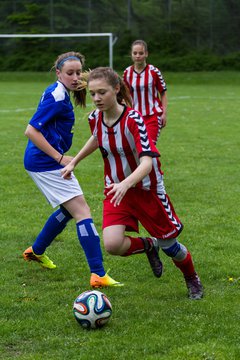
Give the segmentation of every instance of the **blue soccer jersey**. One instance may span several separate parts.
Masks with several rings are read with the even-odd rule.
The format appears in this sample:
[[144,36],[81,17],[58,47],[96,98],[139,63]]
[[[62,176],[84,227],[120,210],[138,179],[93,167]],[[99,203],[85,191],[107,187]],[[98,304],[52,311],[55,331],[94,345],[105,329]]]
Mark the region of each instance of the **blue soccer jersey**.
[[[37,110],[30,121],[29,124],[41,132],[48,142],[58,151],[62,154],[68,151],[72,144],[73,128],[75,119],[72,105],[68,91],[61,82],[57,81],[55,83],[49,86],[43,94],[38,106]],[[29,171],[38,172],[56,170],[62,167],[52,158],[42,151],[30,140],[29,140],[25,151],[24,162],[25,169]]]

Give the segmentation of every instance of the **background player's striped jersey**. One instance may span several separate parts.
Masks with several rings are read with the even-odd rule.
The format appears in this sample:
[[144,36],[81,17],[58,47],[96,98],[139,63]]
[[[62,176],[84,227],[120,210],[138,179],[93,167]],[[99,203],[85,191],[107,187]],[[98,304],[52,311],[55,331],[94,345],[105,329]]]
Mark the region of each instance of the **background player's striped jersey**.
[[123,76],[124,81],[129,88],[133,101],[133,108],[141,113],[143,116],[150,115],[157,113],[162,113],[162,106],[159,94],[167,90],[165,82],[161,73],[159,69],[152,65],[148,64],[142,72],[138,73],[134,70],[134,66],[132,65],[125,69]]
[[149,140],[143,118],[138,112],[130,108],[125,108],[121,116],[112,127],[108,127],[104,122],[103,113],[98,110],[93,111],[89,117],[89,122],[93,136],[98,140],[99,146],[103,157],[104,163],[105,186],[114,183],[118,183],[122,181],[136,169],[140,162],[139,158],[142,156],[149,156],[153,158],[153,170],[139,183],[136,186],[147,190],[152,189],[156,190],[161,193],[165,192],[163,184],[162,173],[160,168],[159,153],[157,149],[150,139]]

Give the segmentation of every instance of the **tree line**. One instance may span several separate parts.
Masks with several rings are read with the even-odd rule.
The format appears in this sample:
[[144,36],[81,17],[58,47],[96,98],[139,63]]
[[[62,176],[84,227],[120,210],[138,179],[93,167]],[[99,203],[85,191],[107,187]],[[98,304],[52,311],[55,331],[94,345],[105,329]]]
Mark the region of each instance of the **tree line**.
[[[130,45],[134,39],[143,39],[148,43],[150,56],[149,61],[166,70],[176,71],[240,69],[240,44],[239,40],[240,26],[240,0],[121,0],[115,1],[103,0],[0,0],[0,34],[88,33],[109,32],[113,33],[116,41],[114,48],[114,68],[120,70],[130,63]],[[88,67],[92,68],[96,66],[108,64],[108,43],[101,38],[63,39],[45,39],[41,38],[27,39],[1,39],[0,55],[0,64],[2,71],[9,70],[28,70],[45,71],[59,53],[71,50],[79,50],[86,55]]]

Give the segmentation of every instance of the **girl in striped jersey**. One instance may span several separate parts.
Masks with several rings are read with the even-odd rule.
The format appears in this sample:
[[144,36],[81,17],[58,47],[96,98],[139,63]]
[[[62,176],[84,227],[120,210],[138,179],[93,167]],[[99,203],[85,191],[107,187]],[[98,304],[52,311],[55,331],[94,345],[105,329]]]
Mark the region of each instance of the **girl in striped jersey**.
[[[182,271],[188,288],[188,294],[191,299],[200,299],[203,295],[202,285],[198,276],[195,271],[190,252],[178,241],[177,237],[182,230],[183,226],[177,215],[165,190],[159,157],[159,152],[148,135],[144,121],[140,113],[127,106],[129,99],[126,86],[116,73],[110,68],[97,68],[90,72],[88,82],[88,87],[92,98],[97,109],[90,114],[89,121],[92,134],[90,138],[73,160],[61,171],[64,178],[71,178],[71,173],[76,165],[83,159],[99,148],[102,154],[104,165],[104,175],[105,181],[103,215],[103,239],[106,250],[113,255],[128,256],[145,252],[147,256],[155,276],[160,277],[162,273],[162,264],[158,254],[159,247],[173,259],[174,264]],[[139,221],[152,237],[145,238],[126,235],[126,231],[138,232]]]
[[139,111],[142,115],[146,125],[149,135],[155,144],[157,143],[161,128],[165,127],[166,123],[167,105],[166,84],[162,75],[159,69],[153,65],[147,64],[148,50],[146,42],[142,40],[135,40],[131,47],[131,56],[133,64],[125,69],[123,76],[124,81],[127,85],[130,91],[134,109]]

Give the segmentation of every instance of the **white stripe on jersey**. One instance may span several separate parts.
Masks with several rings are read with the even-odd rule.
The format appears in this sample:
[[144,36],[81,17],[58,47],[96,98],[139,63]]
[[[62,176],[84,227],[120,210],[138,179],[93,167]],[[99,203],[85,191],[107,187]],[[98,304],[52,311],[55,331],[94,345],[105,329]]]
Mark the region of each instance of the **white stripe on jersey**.
[[165,194],[166,193],[164,184],[163,180],[163,176],[159,170],[159,165],[158,167],[157,159],[155,158],[153,158],[153,169],[154,169],[157,181],[157,185],[156,190],[157,188],[157,193]]
[[[117,132],[115,135],[115,137],[116,145],[118,149],[122,149],[122,154],[121,152],[120,157],[125,178],[131,174],[131,170],[129,164],[127,160],[127,157],[124,151],[123,146],[122,140],[122,136],[118,136],[118,135],[120,132],[120,124],[118,124],[117,127]],[[126,125],[125,130],[127,130],[127,126]]]
[[[117,175],[117,167],[116,163],[115,158],[114,156],[108,156],[108,160],[110,165],[111,171],[111,176],[114,183],[118,183],[120,182]],[[109,140],[109,136],[107,132],[107,128],[108,129],[101,121],[102,135],[102,140],[103,146],[106,142],[108,145]],[[110,149],[107,149],[108,153],[110,153]],[[114,130],[115,132],[115,127]],[[105,146],[104,148],[106,149]]]
[[[141,108],[139,105],[138,108],[139,112],[141,112],[141,114],[146,114],[146,110],[145,93],[145,85],[146,79],[145,81],[146,75],[146,74],[144,71],[140,79],[140,85],[141,93],[140,91],[141,97]],[[148,102],[152,101],[151,100],[152,95],[149,90],[147,94],[148,96]],[[150,89],[151,88],[147,89],[150,90]]]

